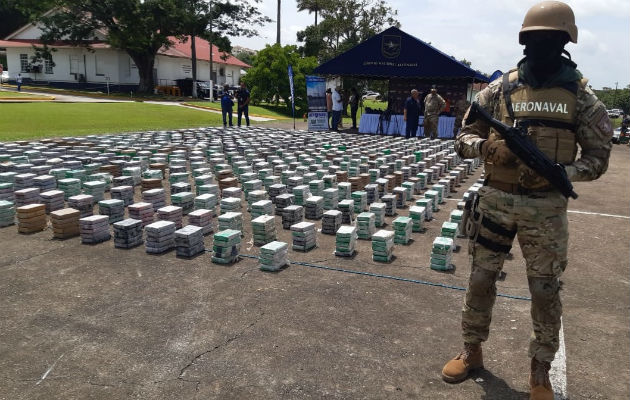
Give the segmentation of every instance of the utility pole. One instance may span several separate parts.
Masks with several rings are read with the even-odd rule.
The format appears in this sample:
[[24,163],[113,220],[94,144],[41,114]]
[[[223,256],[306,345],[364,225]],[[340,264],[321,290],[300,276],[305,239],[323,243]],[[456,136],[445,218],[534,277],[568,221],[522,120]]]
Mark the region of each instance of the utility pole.
[[281,39],[281,33],[280,35],[281,28],[280,30],[281,22],[281,0],[278,0],[277,11],[277,35],[276,44],[280,45]]
[[619,108],[617,106],[617,96],[618,86],[618,82],[615,82],[615,88],[614,99],[614,103],[613,103],[615,108]]
[[212,75],[213,63],[213,49],[212,36],[213,38],[212,29],[212,11],[213,13],[212,1],[210,1],[209,6],[209,16],[210,14],[209,24],[210,36],[208,41],[209,43],[209,53],[210,51],[209,58],[209,101],[213,103],[213,79]]

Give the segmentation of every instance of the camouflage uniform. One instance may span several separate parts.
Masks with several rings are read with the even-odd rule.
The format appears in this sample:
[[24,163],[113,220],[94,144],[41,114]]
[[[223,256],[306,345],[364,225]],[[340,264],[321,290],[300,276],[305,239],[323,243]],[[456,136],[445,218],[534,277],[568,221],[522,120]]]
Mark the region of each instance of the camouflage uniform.
[[[530,340],[529,355],[541,361],[551,362],[558,348],[562,306],[559,293],[560,288],[559,279],[567,264],[568,223],[566,214],[567,199],[557,191],[552,189],[523,191],[516,195],[511,191],[489,186],[481,187],[479,206],[484,214],[484,222],[480,228],[478,240],[470,240],[469,249],[472,259],[470,279],[462,314],[462,328],[465,343],[477,344],[487,339],[496,292],[495,282],[516,235],[525,259],[529,288],[532,297],[531,312],[533,323],[533,333]],[[606,171],[611,147],[612,130],[604,106],[583,81],[578,86],[576,96],[576,109],[575,138],[581,149],[580,158],[566,165],[567,174],[572,181],[586,181],[596,179]],[[464,158],[481,157],[480,149],[482,142],[493,135],[492,130],[481,120],[465,126],[456,140],[455,149]],[[498,119],[506,121],[501,106],[502,92],[502,82],[499,78],[478,94],[476,101]],[[513,165],[506,168],[518,169],[523,165],[516,158]]]
[[455,109],[455,120],[453,130],[453,136],[457,135],[462,125],[463,118],[466,111],[470,105],[469,101],[463,98],[461,98],[456,102],[454,107]]
[[424,136],[434,139],[438,137],[438,127],[439,115],[445,105],[445,101],[439,94],[435,93],[429,93],[424,100],[425,109],[423,127],[424,125]]

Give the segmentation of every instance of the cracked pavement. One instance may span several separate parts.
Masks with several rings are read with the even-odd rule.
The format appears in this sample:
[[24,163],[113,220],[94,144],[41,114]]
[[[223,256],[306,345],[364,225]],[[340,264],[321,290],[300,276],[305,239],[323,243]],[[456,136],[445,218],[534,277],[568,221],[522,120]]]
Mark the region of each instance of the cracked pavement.
[[[531,327],[528,301],[497,298],[489,342],[484,346],[485,369],[458,386],[442,383],[439,374],[444,362],[460,349],[459,319],[464,293],[456,290],[293,265],[277,273],[259,272],[256,259],[244,258],[232,266],[211,264],[209,253],[190,260],[177,259],[173,251],[157,256],[147,255],[142,247],[129,250],[115,249],[112,241],[93,246],[81,245],[79,239],[53,240],[51,230],[31,235],[19,235],[15,226],[0,229],[0,399],[455,399],[528,399],[527,344]],[[628,219],[570,213],[570,261],[563,279],[564,331],[566,344],[568,392],[573,397],[608,399],[628,398],[630,346]],[[318,248],[307,253],[289,252],[290,260],[466,287],[469,269],[464,240],[458,240],[463,249],[455,255],[456,271],[447,275],[427,268],[432,239],[456,202],[448,201],[410,246],[396,246],[397,260],[389,265],[372,262],[369,241],[358,240],[358,253],[352,260],[333,256],[334,237],[318,234]],[[575,184],[580,198],[570,203],[570,209],[628,216],[630,160],[626,146],[615,146],[609,172],[596,182]],[[521,250],[515,245],[513,259],[506,262],[506,280],[497,284],[500,293],[528,296]],[[290,241],[290,233],[277,221],[279,240]],[[243,253],[257,255],[258,247],[242,248]],[[212,245],[212,235],[205,237],[206,249]],[[475,180],[469,178],[456,197]],[[248,214],[243,224],[249,229]]]

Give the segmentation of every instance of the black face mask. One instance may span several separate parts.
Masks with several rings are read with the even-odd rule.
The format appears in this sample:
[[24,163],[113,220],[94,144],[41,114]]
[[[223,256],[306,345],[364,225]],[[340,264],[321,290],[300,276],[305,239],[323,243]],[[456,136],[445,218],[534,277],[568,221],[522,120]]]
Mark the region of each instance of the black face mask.
[[560,66],[562,54],[564,47],[567,42],[566,33],[557,31],[534,31],[526,33],[524,38],[525,48],[523,52],[532,68],[536,70],[544,70],[548,71],[557,69]]

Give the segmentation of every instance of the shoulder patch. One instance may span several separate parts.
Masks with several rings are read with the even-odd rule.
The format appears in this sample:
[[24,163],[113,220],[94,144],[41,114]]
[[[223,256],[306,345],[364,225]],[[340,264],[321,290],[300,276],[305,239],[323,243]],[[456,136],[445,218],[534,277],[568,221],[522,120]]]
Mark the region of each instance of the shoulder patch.
[[598,130],[606,135],[613,130],[610,122],[610,120],[606,112],[601,112],[596,116],[595,121],[597,121],[595,125]]

